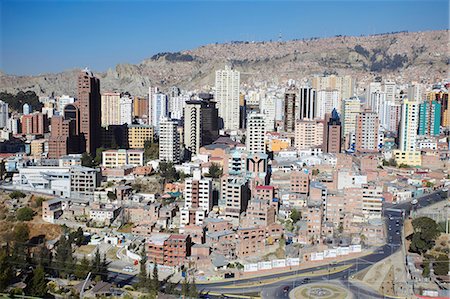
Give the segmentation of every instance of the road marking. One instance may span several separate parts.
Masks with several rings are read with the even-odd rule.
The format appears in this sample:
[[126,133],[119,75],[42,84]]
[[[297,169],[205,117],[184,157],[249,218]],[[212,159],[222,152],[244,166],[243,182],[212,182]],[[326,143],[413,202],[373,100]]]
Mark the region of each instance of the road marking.
[[[264,282],[252,282],[232,285],[226,286],[221,286],[220,288],[228,289],[243,288],[247,288],[263,286],[290,279],[300,277],[314,277],[330,275],[338,273],[346,270],[352,267],[355,264],[350,264],[348,265],[342,266],[335,269],[329,272],[319,273],[313,273],[312,271],[304,273],[296,274],[288,276],[277,278],[266,279]],[[324,271],[322,270],[324,269],[320,270],[318,271]]]

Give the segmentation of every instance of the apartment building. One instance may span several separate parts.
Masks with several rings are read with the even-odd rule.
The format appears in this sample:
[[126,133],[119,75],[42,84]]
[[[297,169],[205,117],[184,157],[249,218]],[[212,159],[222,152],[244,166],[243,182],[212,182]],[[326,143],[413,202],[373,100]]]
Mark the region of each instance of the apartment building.
[[145,151],[139,150],[131,150],[119,149],[117,150],[107,150],[102,153],[102,163],[103,167],[108,168],[118,168],[126,165],[139,166],[144,166],[144,160],[143,156]]

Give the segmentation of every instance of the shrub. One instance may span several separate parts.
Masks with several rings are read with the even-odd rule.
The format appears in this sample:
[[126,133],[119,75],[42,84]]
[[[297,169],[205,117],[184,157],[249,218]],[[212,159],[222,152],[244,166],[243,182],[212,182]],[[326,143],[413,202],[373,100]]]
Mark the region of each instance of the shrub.
[[32,220],[34,213],[32,209],[28,207],[22,207],[24,208],[20,208],[17,212],[17,216],[16,214],[17,220],[22,221],[28,221]]

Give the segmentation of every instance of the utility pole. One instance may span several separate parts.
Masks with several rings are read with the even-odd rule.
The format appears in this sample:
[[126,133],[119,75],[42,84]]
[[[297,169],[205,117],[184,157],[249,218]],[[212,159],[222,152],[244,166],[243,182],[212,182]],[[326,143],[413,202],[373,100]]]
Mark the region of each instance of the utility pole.
[[84,290],[88,281],[90,280],[91,272],[89,272],[82,286],[80,294],[80,299],[82,299],[84,294]]

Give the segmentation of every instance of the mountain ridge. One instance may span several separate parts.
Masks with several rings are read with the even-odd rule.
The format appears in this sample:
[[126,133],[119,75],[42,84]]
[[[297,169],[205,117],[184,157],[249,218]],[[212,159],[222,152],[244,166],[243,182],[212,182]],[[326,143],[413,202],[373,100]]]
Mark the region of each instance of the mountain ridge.
[[[437,30],[439,31],[401,32],[362,36],[337,36],[325,38],[312,38],[281,41],[215,43],[177,52],[168,52],[158,53],[137,64],[118,64],[104,72],[95,73],[100,78],[102,91],[128,91],[134,95],[145,96],[150,86],[160,86],[163,90],[173,85],[183,88],[202,90],[214,84],[214,71],[228,63],[241,72],[241,80],[244,85],[262,81],[281,83],[291,78],[298,79],[325,72],[353,76],[358,80],[369,80],[378,75],[396,78],[400,81],[420,81],[429,82],[447,76],[449,59],[447,47],[449,30]],[[76,96],[76,82],[77,68],[56,73],[50,73],[33,76],[22,76],[8,75],[0,71],[0,91],[15,93],[21,90],[33,90],[39,95],[50,95],[53,91],[56,95],[67,94]]]

